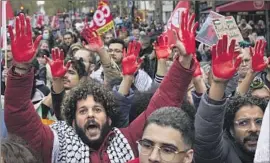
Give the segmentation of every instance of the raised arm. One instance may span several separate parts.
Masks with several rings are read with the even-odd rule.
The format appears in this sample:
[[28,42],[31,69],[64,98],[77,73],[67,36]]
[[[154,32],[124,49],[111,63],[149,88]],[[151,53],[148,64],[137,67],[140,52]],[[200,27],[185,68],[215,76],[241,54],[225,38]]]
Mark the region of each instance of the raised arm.
[[[129,132],[133,143],[141,138],[144,125],[148,116],[154,111],[162,107],[169,106],[173,106],[178,107],[180,106],[187,91],[188,86],[192,78],[192,75],[195,69],[194,61],[192,58],[192,54],[195,53],[195,32],[198,24],[197,23],[192,27],[191,27],[193,20],[194,22],[195,15],[192,16],[188,24],[187,20],[188,14],[185,14],[185,21],[182,21],[182,27],[181,32],[177,40],[176,46],[180,49],[181,55],[174,62],[166,76],[163,80],[160,86],[152,98],[146,110],[138,117],[133,121],[127,129]],[[167,45],[169,49],[169,45],[167,44]]]
[[196,90],[191,92],[192,94],[193,103],[196,109],[198,108],[201,98],[202,94],[204,94],[207,90],[207,89],[202,76],[202,72],[201,69],[200,64],[197,60],[195,55],[193,58],[194,58],[196,67],[195,72],[193,74],[193,79],[192,79],[195,89]]
[[252,47],[250,47],[250,53],[252,60],[252,69],[249,70],[246,75],[244,79],[238,86],[237,91],[240,95],[244,95],[249,91],[250,85],[255,77],[257,73],[262,71],[267,67],[268,63],[268,59],[264,60],[264,56],[265,48],[267,44],[266,41],[260,40],[256,42],[256,43],[254,51]]
[[65,93],[63,81],[63,77],[66,73],[71,64],[71,63],[69,60],[65,66],[64,63],[64,52],[61,50],[57,48],[53,49],[52,50],[52,59],[48,58],[49,57],[43,56],[46,58],[47,62],[50,66],[50,67],[52,74],[53,79],[52,84],[51,93],[51,97],[53,109],[58,120],[61,120],[61,109],[60,109],[64,96]]
[[121,77],[121,72],[117,64],[112,60],[110,54],[109,56],[104,46],[104,44],[101,38],[97,33],[96,31],[90,28],[87,22],[86,22],[83,30],[81,34],[87,40],[88,44],[86,47],[87,48],[91,51],[95,52],[99,55],[101,63],[103,68],[104,74],[104,81],[105,79],[107,83],[110,83],[111,80],[115,78]]
[[[30,21],[29,17],[25,19],[24,14],[20,14],[20,16],[16,18],[16,36],[14,37],[11,26],[8,27],[11,39],[12,51],[14,61],[14,65],[12,67],[9,71],[5,97],[5,121],[8,131],[11,133],[19,136],[26,140],[34,150],[40,152],[43,158],[49,158],[52,152],[53,142],[53,134],[49,127],[42,124],[41,119],[35,111],[34,107],[31,101],[31,91],[33,86],[34,74],[33,69],[31,69],[31,61],[35,56],[36,50],[42,37],[39,35],[34,44],[32,42],[32,35]],[[45,159],[45,163],[50,161]]]
[[113,89],[116,101],[118,104],[120,108],[119,123],[118,121],[117,127],[127,127],[129,123],[129,115],[131,107],[131,103],[134,95],[133,91],[131,88],[131,86],[134,80],[134,75],[138,70],[142,61],[138,56],[139,56],[140,48],[141,47],[139,43],[135,41],[133,41],[129,43],[127,53],[125,49],[124,52],[124,57],[122,63],[123,67],[122,68],[123,79],[120,85],[121,86],[115,86]]
[[220,163],[225,161],[225,158],[229,152],[224,140],[223,137],[223,128],[225,109],[226,99],[224,95],[227,83],[234,75],[241,62],[241,59],[235,55],[234,51],[235,45],[235,40],[232,40],[228,51],[227,48],[228,37],[225,35],[223,39],[219,40],[217,46],[215,44],[212,48],[212,59],[213,81],[210,88],[209,93],[204,94],[201,100],[195,119],[195,143],[194,147],[195,155],[195,161],[201,163]]

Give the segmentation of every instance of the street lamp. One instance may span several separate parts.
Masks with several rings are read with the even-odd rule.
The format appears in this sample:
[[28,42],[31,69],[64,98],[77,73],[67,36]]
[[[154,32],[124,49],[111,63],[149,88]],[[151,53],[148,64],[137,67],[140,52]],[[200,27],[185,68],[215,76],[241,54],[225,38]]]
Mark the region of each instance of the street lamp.
[[40,7],[39,11],[40,13],[45,14],[44,6],[45,2],[46,1],[37,1],[37,6]]
[[45,1],[37,1],[37,5],[40,6],[44,5],[45,3]]
[[[73,9],[74,11],[73,1],[71,0],[69,0],[69,7],[70,5],[69,9],[68,13],[69,11],[69,16],[71,19],[72,21],[73,19],[74,12]],[[71,10],[71,11],[70,12],[70,10]]]

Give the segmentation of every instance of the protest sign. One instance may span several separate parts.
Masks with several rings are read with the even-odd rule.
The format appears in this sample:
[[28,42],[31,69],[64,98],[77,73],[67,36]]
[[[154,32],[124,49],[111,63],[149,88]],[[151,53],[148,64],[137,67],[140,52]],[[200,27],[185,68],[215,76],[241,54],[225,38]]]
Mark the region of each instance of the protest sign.
[[221,39],[223,35],[227,35],[228,33],[228,28],[226,22],[224,18],[218,18],[220,19],[216,19],[212,20],[213,27],[216,33],[217,38],[220,39]]
[[206,45],[211,46],[217,43],[218,39],[218,37],[216,35],[215,29],[213,27],[213,22],[212,24],[213,19],[224,18],[224,16],[212,11],[211,11],[208,16],[206,20],[197,34],[196,38],[195,39],[200,42]]
[[218,39],[221,39],[224,34],[228,35],[229,41],[229,42],[233,39],[237,40],[236,41],[236,45],[238,48],[239,42],[243,41],[243,38],[239,29],[233,16],[229,16],[225,17],[219,14],[212,11],[211,11],[208,17],[202,27],[198,33],[196,37],[196,40],[206,45],[211,46],[217,43]]
[[227,33],[229,37],[229,40],[235,39],[237,44],[239,44],[239,42],[243,41],[243,38],[241,33],[239,29],[233,16],[227,16],[225,19],[226,24],[228,29],[228,33]]

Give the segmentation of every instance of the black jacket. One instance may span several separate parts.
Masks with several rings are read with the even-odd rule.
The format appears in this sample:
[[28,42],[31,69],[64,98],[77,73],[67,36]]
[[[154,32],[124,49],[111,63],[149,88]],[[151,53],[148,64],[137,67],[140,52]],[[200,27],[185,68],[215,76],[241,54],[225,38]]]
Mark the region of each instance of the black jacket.
[[227,133],[223,129],[223,125],[225,116],[225,112],[226,98],[221,101],[215,101],[209,98],[207,94],[204,94],[201,100],[195,119],[195,142],[194,146],[195,156],[195,162],[198,163],[253,163],[254,156],[250,156],[243,152],[235,142],[232,137],[229,137]]
[[153,48],[154,47],[150,46],[148,48],[141,50],[140,55],[140,57],[144,56],[144,60],[141,66],[142,69],[153,79],[155,76],[156,71],[157,67],[157,61],[154,57],[154,59],[150,59],[150,57],[149,57],[151,54],[153,50]]
[[39,73],[38,76],[39,80],[42,80],[45,84],[46,86],[47,82],[47,73],[46,66],[43,67],[39,69]]

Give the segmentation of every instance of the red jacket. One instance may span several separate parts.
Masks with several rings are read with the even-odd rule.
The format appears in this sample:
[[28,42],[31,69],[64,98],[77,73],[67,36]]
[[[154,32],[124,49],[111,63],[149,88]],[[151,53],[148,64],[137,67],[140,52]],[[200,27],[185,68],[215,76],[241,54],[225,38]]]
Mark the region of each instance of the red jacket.
[[[42,124],[40,118],[36,112],[31,101],[31,92],[34,76],[33,71],[22,76],[17,75],[10,70],[8,76],[8,80],[5,95],[5,120],[8,131],[21,137],[28,141],[33,149],[41,154],[45,163],[50,163],[51,161],[54,137],[50,127]],[[147,118],[152,112],[159,108],[166,106],[172,106],[179,107],[183,100],[183,99],[186,94],[188,86],[191,81],[193,73],[195,69],[194,63],[191,69],[186,69],[181,66],[178,61],[175,61],[158,89],[151,100],[146,110],[129,125],[128,127],[120,129],[127,139],[134,153],[135,157],[138,157],[138,153],[136,141],[141,138],[144,125]],[[109,163],[109,158],[106,152],[107,143],[103,143],[98,151],[91,152],[90,157],[92,163],[100,162]],[[107,137],[104,142],[108,142]]]

